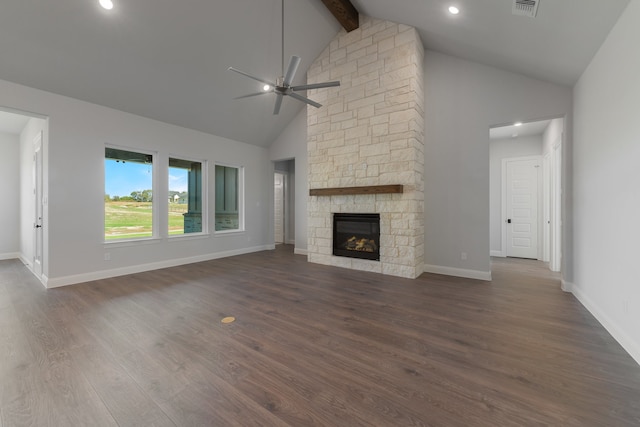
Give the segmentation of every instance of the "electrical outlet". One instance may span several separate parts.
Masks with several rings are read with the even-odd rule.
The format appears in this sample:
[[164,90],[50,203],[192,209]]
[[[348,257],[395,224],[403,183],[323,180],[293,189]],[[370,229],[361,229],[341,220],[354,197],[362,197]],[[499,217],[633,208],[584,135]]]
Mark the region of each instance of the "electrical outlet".
[[465,252],[461,252],[461,260],[465,261],[466,259],[467,261],[467,253]]
[[111,257],[110,259],[110,253],[106,252],[105,254],[104,252],[104,260],[106,261],[110,261]]

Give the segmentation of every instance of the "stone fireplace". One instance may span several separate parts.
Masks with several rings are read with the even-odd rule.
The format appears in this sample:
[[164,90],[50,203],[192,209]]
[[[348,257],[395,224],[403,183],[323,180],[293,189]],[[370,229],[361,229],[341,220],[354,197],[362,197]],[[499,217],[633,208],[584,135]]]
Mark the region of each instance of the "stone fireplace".
[[[308,83],[340,79],[341,87],[309,91],[309,97],[323,104],[322,109],[307,108],[309,185],[310,190],[338,190],[330,195],[310,195],[308,205],[308,260],[312,262],[414,278],[422,273],[424,262],[424,211],[423,176],[424,172],[423,59],[424,49],[415,28],[361,16],[360,28],[349,33],[342,30],[308,70]],[[340,213],[359,213],[379,215],[379,260],[334,256],[333,216]],[[363,187],[386,187],[401,187],[401,192],[377,192],[357,191]]]

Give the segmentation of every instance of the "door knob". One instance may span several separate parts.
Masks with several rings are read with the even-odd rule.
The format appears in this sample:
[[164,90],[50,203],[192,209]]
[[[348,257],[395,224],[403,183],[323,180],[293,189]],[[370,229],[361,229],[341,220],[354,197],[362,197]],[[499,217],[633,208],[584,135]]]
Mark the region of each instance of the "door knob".
[[35,225],[35,228],[42,228],[42,225]]
[[512,222],[511,219],[507,219],[507,223],[511,224],[510,223]]

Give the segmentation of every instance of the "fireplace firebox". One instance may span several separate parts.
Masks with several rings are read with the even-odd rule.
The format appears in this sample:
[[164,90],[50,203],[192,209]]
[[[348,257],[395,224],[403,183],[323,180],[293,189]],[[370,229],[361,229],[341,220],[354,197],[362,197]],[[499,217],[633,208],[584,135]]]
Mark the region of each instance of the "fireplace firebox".
[[379,243],[380,239],[380,214],[357,214],[333,213],[333,255],[347,257],[380,261]]

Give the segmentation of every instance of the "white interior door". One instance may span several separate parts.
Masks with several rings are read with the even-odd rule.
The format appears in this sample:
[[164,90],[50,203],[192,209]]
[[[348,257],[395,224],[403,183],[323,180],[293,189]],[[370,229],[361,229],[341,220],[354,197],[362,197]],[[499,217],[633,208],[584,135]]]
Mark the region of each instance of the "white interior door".
[[274,176],[274,240],[276,244],[280,243],[284,243],[284,174],[276,172]]
[[538,189],[540,162],[540,158],[529,158],[525,159],[505,159],[506,183],[506,256],[511,257],[538,259]]
[[34,274],[38,277],[42,277],[43,266],[43,200],[42,177],[43,154],[42,143],[42,132],[39,132],[34,140],[34,147],[35,151],[34,155],[33,176],[33,189],[35,207],[34,228],[34,247],[33,270]]

